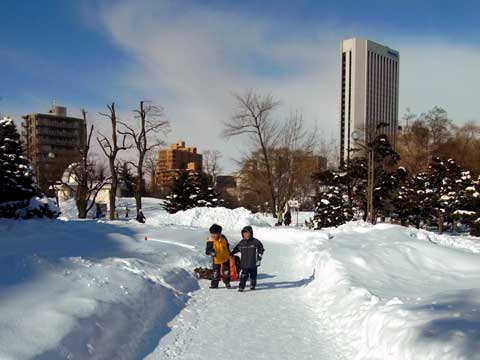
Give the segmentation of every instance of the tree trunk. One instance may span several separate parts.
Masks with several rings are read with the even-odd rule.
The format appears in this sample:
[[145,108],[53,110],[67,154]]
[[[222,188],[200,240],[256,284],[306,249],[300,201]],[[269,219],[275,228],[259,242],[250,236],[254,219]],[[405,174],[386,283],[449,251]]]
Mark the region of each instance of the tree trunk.
[[266,165],[268,178],[269,188],[270,186],[271,204],[271,211],[274,218],[278,217],[277,216],[276,201],[275,194],[275,190],[273,184],[272,174],[271,170],[270,163],[266,147],[264,143],[263,138],[260,132],[259,131],[259,136],[260,142]]
[[140,153],[139,156],[138,164],[137,169],[137,176],[136,183],[135,196],[137,212],[142,208],[142,204],[143,172],[143,162],[144,154]]
[[76,190],[80,192],[79,195],[76,200],[76,204],[78,212],[78,218],[82,219],[86,219],[87,215],[87,202],[86,202],[84,194],[81,193],[81,189]]
[[109,218],[110,220],[114,220],[115,218],[116,204],[116,195],[118,184],[118,175],[116,171],[114,160],[115,162],[115,159],[111,157],[109,159],[109,164],[111,176],[111,190],[109,194],[109,203],[110,209]]
[[80,205],[81,206],[77,206],[78,212],[78,218],[81,219],[86,219],[87,216],[85,207]]
[[438,226],[438,230],[439,234],[442,234],[443,232],[443,221],[444,223],[443,215],[439,215],[441,216],[438,216],[438,222],[437,220]]

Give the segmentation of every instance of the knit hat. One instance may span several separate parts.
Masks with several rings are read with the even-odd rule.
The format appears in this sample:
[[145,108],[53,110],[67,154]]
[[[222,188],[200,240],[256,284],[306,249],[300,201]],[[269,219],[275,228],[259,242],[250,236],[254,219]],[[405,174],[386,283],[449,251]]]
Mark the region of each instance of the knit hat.
[[209,232],[212,234],[221,234],[222,230],[222,227],[220,225],[214,224],[209,228]]

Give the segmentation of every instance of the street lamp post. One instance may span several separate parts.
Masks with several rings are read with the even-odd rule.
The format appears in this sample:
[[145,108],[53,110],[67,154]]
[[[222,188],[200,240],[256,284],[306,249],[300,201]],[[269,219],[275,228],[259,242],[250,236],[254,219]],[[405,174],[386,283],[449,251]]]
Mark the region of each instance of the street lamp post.
[[366,211],[367,215],[367,219],[370,223],[374,224],[374,204],[373,200],[375,177],[375,154],[374,147],[364,143],[360,142],[361,135],[358,131],[354,131],[351,136],[355,143],[366,151],[367,155],[367,207]]

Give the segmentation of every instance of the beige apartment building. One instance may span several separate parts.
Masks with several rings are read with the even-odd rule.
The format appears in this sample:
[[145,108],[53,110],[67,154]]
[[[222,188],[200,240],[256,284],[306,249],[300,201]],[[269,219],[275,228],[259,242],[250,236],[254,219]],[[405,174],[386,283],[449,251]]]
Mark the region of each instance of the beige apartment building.
[[363,135],[361,141],[367,142],[373,140],[378,134],[385,134],[389,136],[394,146],[398,120],[399,78],[399,63],[400,57],[399,52],[390,48],[365,39],[354,38],[341,41],[341,83],[340,106],[340,158],[342,163],[346,162],[351,155],[349,150],[355,147],[352,138],[352,133],[356,131]]
[[83,146],[85,139],[85,132],[83,119],[67,117],[67,108],[59,106],[53,106],[47,114],[39,113],[30,114],[23,116],[22,131],[22,140],[25,153],[31,163],[36,174],[39,185],[43,192],[52,194],[49,188],[56,182],[60,181],[65,170],[70,164],[79,161],[81,158],[80,150]]
[[198,153],[196,147],[187,147],[184,141],[180,141],[170,145],[169,148],[159,150],[157,156],[157,165],[155,175],[155,183],[157,191],[162,195],[168,194],[175,176],[179,170],[187,170],[201,173],[203,160],[202,155]]

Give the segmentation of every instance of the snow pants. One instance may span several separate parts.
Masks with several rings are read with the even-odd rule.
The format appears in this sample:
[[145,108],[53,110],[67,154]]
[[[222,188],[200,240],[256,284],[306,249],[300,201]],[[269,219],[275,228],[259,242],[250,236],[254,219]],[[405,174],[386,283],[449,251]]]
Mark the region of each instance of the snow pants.
[[220,279],[220,272],[223,265],[223,281],[226,285],[230,283],[230,260],[229,260],[222,264],[213,264],[213,278],[211,282],[211,287],[218,287]]
[[249,277],[250,277],[250,284],[251,288],[256,286],[257,278],[257,267],[254,268],[246,269],[242,269],[241,272],[239,285],[239,289],[244,289],[246,285],[246,283]]

